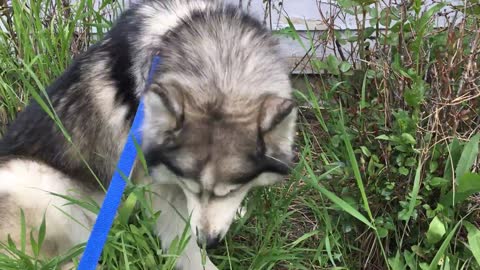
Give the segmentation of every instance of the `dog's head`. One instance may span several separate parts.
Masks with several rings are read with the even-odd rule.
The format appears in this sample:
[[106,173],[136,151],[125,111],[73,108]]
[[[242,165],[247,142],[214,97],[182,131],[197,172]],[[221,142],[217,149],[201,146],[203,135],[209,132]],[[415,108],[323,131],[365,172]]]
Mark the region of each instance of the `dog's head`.
[[187,199],[188,209],[191,214],[191,226],[199,239],[209,244],[216,242],[225,235],[233,219],[237,209],[247,193],[252,187],[270,185],[282,180],[289,171],[293,157],[292,145],[295,128],[295,107],[291,100],[271,95],[267,95],[256,101],[245,105],[245,110],[236,114],[227,114],[214,110],[206,112],[191,110],[193,98],[187,98],[179,86],[155,84],[146,98],[146,119],[150,124],[145,131],[144,146],[144,153],[153,178],[159,181],[178,184],[183,190]]
[[[158,181],[178,184],[184,191],[191,220],[191,227],[198,240],[212,246],[226,234],[241,202],[252,187],[270,185],[282,180],[289,171],[294,155],[292,150],[295,132],[296,108],[291,98],[291,87],[287,72],[276,54],[274,42],[264,29],[252,23],[250,18],[230,16],[224,12],[216,18],[205,19],[205,23],[187,23],[165,39],[162,66],[152,85],[145,94],[145,115],[143,149],[152,177]],[[215,26],[208,25],[209,20],[215,21]]]

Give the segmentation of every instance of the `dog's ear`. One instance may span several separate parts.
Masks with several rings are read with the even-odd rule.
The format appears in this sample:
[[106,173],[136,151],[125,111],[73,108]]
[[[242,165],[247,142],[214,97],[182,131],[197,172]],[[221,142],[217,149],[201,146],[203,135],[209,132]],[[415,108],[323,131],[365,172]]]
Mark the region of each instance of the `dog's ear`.
[[184,117],[184,101],[183,92],[174,85],[165,85],[153,84],[149,89],[145,99],[146,105],[146,117],[148,117],[151,122],[155,124],[155,128],[165,131],[172,131],[180,129],[183,123]]
[[282,122],[291,114],[295,107],[295,103],[293,100],[271,95],[269,95],[264,98],[261,108],[259,119],[259,130],[263,136],[271,132],[275,131],[275,129],[280,127]]
[[[292,146],[295,138],[297,112],[295,102],[291,99],[271,95],[264,98],[262,105],[259,120],[259,130],[261,138],[261,149],[265,156],[269,157],[268,161],[276,161],[272,163],[268,162],[265,164],[271,164],[267,167],[274,168],[276,172],[285,173],[285,166],[289,167],[293,158]],[[276,166],[281,164],[283,166]]]

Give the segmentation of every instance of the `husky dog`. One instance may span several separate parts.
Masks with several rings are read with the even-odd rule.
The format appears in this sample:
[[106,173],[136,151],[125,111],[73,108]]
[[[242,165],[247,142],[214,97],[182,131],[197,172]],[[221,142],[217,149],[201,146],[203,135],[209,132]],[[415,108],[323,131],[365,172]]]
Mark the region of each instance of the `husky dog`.
[[[145,101],[142,149],[146,159],[150,176],[143,179],[153,181],[154,207],[162,211],[156,229],[166,249],[181,232],[189,219],[192,237],[176,264],[178,269],[217,269],[209,258],[203,266],[200,246],[213,247],[224,237],[243,199],[252,187],[270,185],[280,181],[288,173],[293,157],[292,149],[296,124],[296,114],[288,72],[277,51],[277,41],[257,20],[231,6],[211,0],[151,0],[135,5],[125,12],[103,39],[78,58],[47,90],[54,109],[70,137],[68,141],[59,126],[33,101],[9,127],[0,145],[0,240],[4,241],[8,234],[18,241],[19,225],[19,208],[24,208],[28,226],[38,226],[45,212],[47,224],[46,253],[53,255],[87,240],[95,216],[74,205],[63,206],[63,198],[52,196],[48,192],[80,196],[89,195],[101,202],[103,195],[99,190],[91,172],[107,184],[113,173],[141,96]],[[154,55],[159,55],[162,60],[154,75],[152,84],[145,89],[147,75]],[[75,222],[64,214],[74,217]]]

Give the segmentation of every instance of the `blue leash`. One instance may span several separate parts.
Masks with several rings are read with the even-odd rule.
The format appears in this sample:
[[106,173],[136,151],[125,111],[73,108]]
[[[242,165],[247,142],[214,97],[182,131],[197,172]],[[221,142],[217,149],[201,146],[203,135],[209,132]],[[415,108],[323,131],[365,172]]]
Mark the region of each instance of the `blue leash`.
[[[141,99],[125,145],[117,165],[117,169],[114,174],[93,228],[88,241],[83,255],[78,268],[80,270],[95,270],[112,224],[117,210],[121,201],[121,198],[126,186],[126,182],[124,176],[129,176],[132,170],[136,158],[137,150],[135,146],[135,141],[141,146],[141,128],[144,116],[144,106],[143,99]],[[154,56],[147,80],[146,88],[150,85],[156,68],[160,63],[160,56]]]

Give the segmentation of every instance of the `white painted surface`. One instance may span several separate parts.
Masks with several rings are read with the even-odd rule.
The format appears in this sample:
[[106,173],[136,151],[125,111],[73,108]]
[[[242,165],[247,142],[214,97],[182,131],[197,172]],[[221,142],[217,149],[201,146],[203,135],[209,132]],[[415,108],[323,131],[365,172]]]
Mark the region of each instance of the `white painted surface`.
[[[304,43],[308,45],[310,42],[306,37],[306,29],[311,30],[313,35],[317,35],[328,28],[326,23],[330,18],[334,18],[333,28],[337,30],[347,30],[355,31],[357,28],[357,20],[362,20],[362,15],[357,16],[345,13],[338,5],[337,0],[271,0],[271,7],[266,0],[223,0],[238,6],[241,2],[243,8],[255,17],[262,21],[273,30],[277,30],[282,29],[288,26],[287,17],[291,18],[290,19],[302,38],[304,38]],[[293,67],[297,61],[305,55],[305,51],[298,42],[286,38],[282,38],[281,45],[281,52],[284,57],[289,58],[289,61]],[[462,4],[464,0],[424,0],[422,9],[428,9],[432,4],[440,2]],[[388,0],[390,1],[377,1],[379,9],[385,8],[387,2],[391,6],[399,6],[403,0]],[[331,48],[317,51],[316,57],[322,58],[334,52]],[[444,17],[439,17],[434,23],[439,26],[445,25],[447,21]],[[131,3],[139,2],[141,0],[119,0],[127,5]],[[345,54],[349,54],[348,47],[350,46],[345,46]],[[451,14],[448,20],[451,20],[453,14]],[[369,26],[368,16],[366,26]],[[69,0],[74,2],[77,0]]]
[[[273,29],[280,29],[288,26],[286,17],[288,16],[297,30],[325,30],[326,26],[323,22],[331,17],[335,17],[335,29],[343,30],[348,29],[353,30],[357,30],[357,19],[355,15],[348,14],[342,11],[336,0],[272,0],[272,19]],[[422,8],[424,10],[441,1],[437,0],[424,0]],[[251,6],[255,10],[260,8],[262,13],[264,10],[264,5],[261,4],[263,0],[251,0],[256,4]],[[402,0],[392,0],[389,6],[399,6]],[[378,7],[380,10],[386,7],[385,1],[378,1]],[[446,3],[464,3],[460,0],[445,0]],[[359,7],[358,12],[358,19],[362,21],[361,11]],[[371,17],[367,16],[366,28],[370,26],[369,19]],[[444,23],[443,21],[439,21],[438,24]],[[369,6],[374,8],[375,4]],[[279,4],[283,1],[283,5]]]
[[[308,48],[310,41],[306,36],[307,29],[311,31],[311,35],[315,36],[332,27],[336,30],[342,31],[347,30],[354,32],[359,28],[358,22],[364,20],[359,7],[358,10],[358,15],[347,14],[338,4],[336,0],[271,0],[271,17],[265,19],[263,14],[268,13],[269,8],[268,4],[263,4],[263,0],[251,0],[252,5],[250,10],[258,18],[264,20],[266,25],[270,26],[272,30],[279,30],[288,27],[287,17],[288,17]],[[288,59],[291,66],[295,67],[299,60],[305,56],[306,52],[304,48],[296,41],[284,38],[281,43],[282,53]],[[449,4],[463,4],[464,0],[423,0],[422,10],[426,10],[436,3],[443,2]],[[333,42],[330,42],[329,46],[320,46],[321,49],[316,51],[316,57],[322,58],[335,53]],[[400,0],[392,0],[390,1],[377,1],[377,6],[379,12],[387,6],[394,7],[398,6],[404,1]],[[444,26],[448,24],[448,21],[452,21],[453,12],[447,18],[443,17],[439,17],[433,22],[438,26]],[[351,54],[350,45],[344,45],[342,50],[347,59],[357,57]],[[367,14],[365,27],[370,27],[370,18]],[[304,68],[301,66],[293,73],[303,72]],[[334,23],[329,26],[330,21],[334,17]],[[229,2],[238,2],[238,0],[225,0]],[[452,10],[447,7],[441,11],[447,11]],[[375,3],[369,6],[375,9]],[[390,26],[393,26],[396,21],[392,21]],[[461,19],[461,15],[458,16],[457,22]]]

